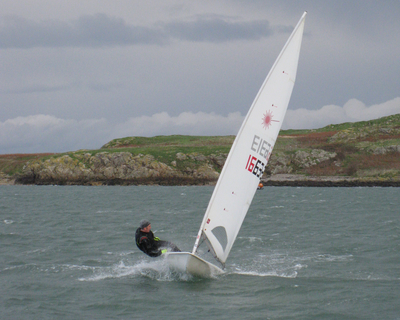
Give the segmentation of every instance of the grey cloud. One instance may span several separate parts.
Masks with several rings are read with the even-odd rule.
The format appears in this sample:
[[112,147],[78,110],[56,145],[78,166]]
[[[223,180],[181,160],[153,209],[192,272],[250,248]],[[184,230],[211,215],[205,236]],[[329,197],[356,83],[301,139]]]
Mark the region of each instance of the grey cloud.
[[71,150],[76,150],[89,147],[94,148],[98,148],[103,144],[109,140],[109,133],[108,129],[109,125],[105,119],[92,119],[84,120],[62,119],[49,115],[38,114],[38,115],[23,117],[19,117],[0,122],[0,153],[45,152],[63,152]]
[[109,82],[111,83],[106,82],[102,83],[103,82],[92,82],[88,83],[78,82],[74,82],[72,83],[67,83],[63,85],[34,84],[33,85],[23,86],[19,88],[15,89],[0,89],[0,93],[7,94],[18,94],[41,93],[45,93],[63,91],[79,88],[89,89],[95,91],[103,92],[107,92],[124,87],[123,83],[117,82]]
[[313,110],[304,109],[288,110],[282,127],[284,129],[314,129],[323,127],[330,124],[336,124],[350,122],[365,121],[400,113],[400,96],[391,100],[381,103],[369,106],[357,99],[351,99],[342,106],[334,105],[326,105],[319,109]]
[[95,15],[85,15],[76,20],[69,22],[65,22],[54,20],[49,20],[37,22],[15,16],[9,16],[3,17],[0,32],[0,48],[22,48],[24,49],[36,47],[95,47],[140,44],[161,44],[165,37],[161,31],[154,28],[127,25],[122,19],[109,17],[104,14],[99,14]]
[[0,93],[9,94],[23,94],[27,93],[44,92],[52,92],[63,91],[71,88],[71,85],[61,85],[57,86],[53,85],[35,84],[36,85],[26,86],[21,88],[15,89],[0,89]]
[[115,82],[113,83],[91,83],[87,84],[87,87],[92,90],[102,92],[108,92],[113,90],[114,89],[124,88],[124,84],[119,82]]
[[[275,32],[267,20],[259,20],[247,22],[232,20],[228,17],[209,15],[196,16],[193,20],[184,22],[180,21],[175,21],[168,23],[158,23],[150,27],[127,24],[123,19],[110,17],[105,14],[98,14],[94,15],[84,15],[77,19],[67,22],[55,20],[49,20],[38,22],[15,16],[5,16],[0,19],[0,48],[4,49],[11,48],[20,48],[24,49],[38,47],[105,47],[144,44],[155,44],[160,45],[167,44],[172,38],[186,41],[218,43],[239,40],[255,40],[269,36]],[[291,27],[276,27],[276,32],[290,32]]]
[[166,28],[173,37],[182,40],[201,42],[217,42],[215,43],[246,39],[249,40],[255,40],[269,36],[274,33],[267,20],[260,20],[248,22],[231,21],[225,17],[213,16],[198,16],[195,21],[185,22],[173,22],[167,25]]

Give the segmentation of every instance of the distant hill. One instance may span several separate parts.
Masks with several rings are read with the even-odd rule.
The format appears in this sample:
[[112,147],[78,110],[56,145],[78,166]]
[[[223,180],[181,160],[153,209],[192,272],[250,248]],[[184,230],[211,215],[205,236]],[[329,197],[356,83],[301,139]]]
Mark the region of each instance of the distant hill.
[[[165,185],[188,184],[215,184],[235,136],[192,136],[172,135],[174,136],[138,137],[130,137],[111,140],[99,150],[81,150],[69,153],[53,154],[0,155],[0,182],[5,183],[46,184],[83,184],[87,185],[110,184],[161,184]],[[282,185],[400,185],[400,114],[369,121],[332,125],[313,130],[285,130],[281,131],[263,178],[265,184]]]

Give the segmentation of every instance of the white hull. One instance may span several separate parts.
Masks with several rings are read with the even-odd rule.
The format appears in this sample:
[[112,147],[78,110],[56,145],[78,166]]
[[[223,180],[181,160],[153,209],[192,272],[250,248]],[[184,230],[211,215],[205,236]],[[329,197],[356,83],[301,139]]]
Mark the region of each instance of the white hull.
[[166,254],[166,259],[170,268],[173,270],[180,272],[184,272],[194,276],[203,277],[211,277],[215,275],[223,274],[224,272],[223,270],[212,264],[191,253],[187,252],[172,252]]

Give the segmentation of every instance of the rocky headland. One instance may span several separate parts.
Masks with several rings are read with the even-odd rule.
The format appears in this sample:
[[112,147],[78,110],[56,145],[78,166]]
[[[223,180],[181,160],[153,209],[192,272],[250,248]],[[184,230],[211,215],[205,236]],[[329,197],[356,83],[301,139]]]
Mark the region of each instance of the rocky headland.
[[[234,139],[234,136],[210,137],[180,136],[160,136],[152,138],[132,137],[113,140],[97,150],[82,150],[60,154],[10,155],[0,155],[0,184],[73,185],[141,185],[146,184],[169,185],[195,185],[214,184],[218,178]],[[400,186],[400,114],[371,121],[333,125],[315,130],[291,130],[281,131],[269,162],[262,178],[263,185],[286,186]]]

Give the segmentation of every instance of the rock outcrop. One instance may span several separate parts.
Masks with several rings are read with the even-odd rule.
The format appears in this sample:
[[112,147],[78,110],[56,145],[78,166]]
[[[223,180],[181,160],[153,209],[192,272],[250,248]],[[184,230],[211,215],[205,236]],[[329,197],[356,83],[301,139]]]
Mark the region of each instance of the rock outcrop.
[[[212,155],[206,156],[199,153],[186,154],[179,152],[169,164],[156,160],[153,155],[133,154],[129,152],[101,152],[93,154],[86,152],[78,152],[64,155],[51,157],[46,160],[37,160],[28,162],[24,167],[22,173],[17,179],[17,183],[32,184],[89,185],[136,184],[161,184],[165,185],[188,184],[204,184],[215,183],[226,160],[227,154]],[[272,158],[267,170],[267,174],[286,174],[291,173],[297,168],[305,168],[316,165],[332,158],[337,155],[320,149],[298,151],[291,155],[283,154],[278,154]]]
[[324,150],[318,149],[312,149],[310,150],[299,150],[294,153],[290,154],[281,152],[272,153],[271,158],[267,167],[267,171],[270,175],[285,174],[289,174],[299,170],[320,164],[324,161],[332,159],[338,155],[334,152],[329,152]]
[[7,185],[14,184],[15,182],[15,178],[6,174],[2,172],[0,172],[0,185]]
[[[24,166],[22,174],[18,177],[17,182],[23,183],[44,184],[63,184],[73,185],[78,184],[89,185],[112,184],[164,184],[168,185],[179,184],[201,184],[214,182],[218,179],[220,167],[218,161],[221,163],[221,155],[206,157],[204,155],[194,154],[186,155],[179,152],[176,156],[176,160],[172,161],[170,166],[164,163],[156,160],[154,156],[141,154],[137,155],[133,155],[128,152],[117,152],[113,153],[105,152],[101,152],[93,155],[89,153],[70,154],[57,157],[52,157],[43,161],[33,161],[29,162]],[[195,161],[196,165],[192,163],[181,163],[187,159],[191,159]]]

